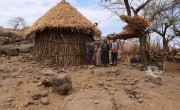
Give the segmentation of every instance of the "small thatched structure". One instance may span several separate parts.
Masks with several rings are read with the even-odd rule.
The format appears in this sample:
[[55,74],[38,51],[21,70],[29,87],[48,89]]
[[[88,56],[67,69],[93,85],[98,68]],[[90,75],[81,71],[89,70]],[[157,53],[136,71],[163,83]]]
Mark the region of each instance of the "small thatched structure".
[[92,23],[87,19],[73,7],[68,3],[64,0],[63,0],[51,9],[43,16],[36,21],[25,33],[27,37],[34,33],[35,33],[35,47],[34,51],[36,59],[39,61],[45,60],[49,60],[53,63],[55,63],[61,66],[78,65],[84,64],[85,58],[86,47],[85,45],[89,37],[93,38],[94,35],[101,35],[101,31]]
[[114,34],[109,34],[107,35],[107,39],[111,40],[118,39],[118,38],[117,34],[113,33]]

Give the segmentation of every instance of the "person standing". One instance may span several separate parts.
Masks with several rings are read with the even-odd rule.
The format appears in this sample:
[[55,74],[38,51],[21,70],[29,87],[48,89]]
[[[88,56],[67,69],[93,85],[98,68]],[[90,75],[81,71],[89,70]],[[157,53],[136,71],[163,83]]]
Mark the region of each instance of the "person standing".
[[113,66],[117,66],[117,62],[118,52],[118,44],[116,40],[114,39],[111,45],[111,50],[112,64]]
[[89,38],[87,43],[86,44],[86,50],[87,48],[86,57],[86,63],[91,65],[92,63],[93,65],[93,59],[94,49],[94,45],[91,38]]
[[101,65],[101,47],[99,42],[96,46],[95,44],[95,63],[97,66]]
[[106,39],[105,39],[101,47],[102,53],[102,57],[101,55],[102,61],[102,65],[103,63],[105,67],[106,66],[109,64],[109,52],[110,48],[108,43]]

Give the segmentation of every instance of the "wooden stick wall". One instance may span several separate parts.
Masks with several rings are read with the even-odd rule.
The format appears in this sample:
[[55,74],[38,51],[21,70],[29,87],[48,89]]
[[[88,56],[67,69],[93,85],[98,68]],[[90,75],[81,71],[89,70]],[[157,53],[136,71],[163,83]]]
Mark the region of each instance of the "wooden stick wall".
[[46,31],[46,32],[37,33],[36,35],[34,53],[37,61],[49,60],[51,63],[56,64],[60,66],[75,66],[85,64],[86,47],[86,43],[89,35],[81,33],[73,32],[75,33],[65,32],[50,32]]

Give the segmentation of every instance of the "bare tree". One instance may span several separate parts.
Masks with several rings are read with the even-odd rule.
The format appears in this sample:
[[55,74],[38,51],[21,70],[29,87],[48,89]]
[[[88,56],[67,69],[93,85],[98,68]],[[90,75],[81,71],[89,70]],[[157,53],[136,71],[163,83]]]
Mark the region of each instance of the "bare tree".
[[22,28],[26,27],[26,23],[24,18],[22,17],[16,17],[11,19],[8,21],[8,24],[13,27],[13,29]]
[[152,10],[161,10],[166,8],[166,10],[160,13],[158,13],[158,16],[154,17],[153,20],[151,27],[150,26],[151,31],[155,32],[156,33],[160,36],[162,37],[163,43],[163,47],[164,51],[168,52],[169,51],[169,47],[168,45],[170,41],[174,39],[174,38],[178,36],[174,34],[176,33],[174,32],[173,31],[178,24],[179,26],[180,18],[180,14],[179,9],[177,4],[173,4],[175,3],[172,1],[167,0],[163,0],[159,5],[159,1],[155,1],[149,4],[149,9],[151,10],[147,10],[147,12],[148,14],[154,16],[150,13],[153,13]]
[[173,25],[173,29],[176,36],[180,37],[180,20],[174,24]]

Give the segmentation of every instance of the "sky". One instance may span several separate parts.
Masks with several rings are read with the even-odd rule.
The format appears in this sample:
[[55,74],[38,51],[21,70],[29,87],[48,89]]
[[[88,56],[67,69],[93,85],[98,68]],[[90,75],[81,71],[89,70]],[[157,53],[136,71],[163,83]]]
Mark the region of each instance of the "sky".
[[[0,26],[7,27],[5,28],[10,28],[10,26],[8,23],[9,20],[15,17],[23,17],[27,23],[27,24],[31,26],[34,22],[44,14],[50,9],[62,0],[0,0]],[[118,33],[122,31],[125,24],[117,16],[113,16],[113,15],[110,11],[102,9],[103,8],[99,6],[100,0],[65,0],[68,2],[74,7],[88,19],[93,23],[97,22],[99,23],[98,28],[102,31],[102,35],[104,36],[108,34],[115,33],[113,32]]]

